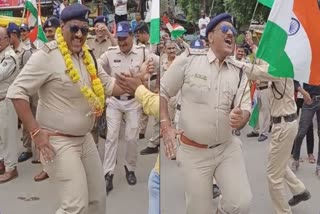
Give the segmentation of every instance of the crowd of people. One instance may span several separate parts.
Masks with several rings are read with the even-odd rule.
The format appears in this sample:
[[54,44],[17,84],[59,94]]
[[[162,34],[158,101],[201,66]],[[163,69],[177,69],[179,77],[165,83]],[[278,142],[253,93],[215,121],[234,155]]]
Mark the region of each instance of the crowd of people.
[[[154,117],[153,133],[146,148],[140,151],[140,155],[159,154],[160,140],[162,136],[165,153],[168,158],[176,161],[185,179],[186,210],[188,214],[212,213],[214,209],[211,199],[222,195],[216,213],[248,214],[252,196],[248,179],[240,141],[241,130],[248,122],[252,108],[249,85],[255,85],[258,95],[259,123],[247,137],[258,137],[259,142],[266,141],[272,131],[267,166],[267,177],[271,199],[276,213],[291,213],[290,207],[309,199],[311,195],[303,183],[294,174],[299,168],[302,139],[307,135],[308,159],[311,164],[316,162],[313,152],[314,139],[312,121],[316,113],[320,129],[320,87],[303,84],[302,88],[298,81],[286,78],[276,78],[267,74],[268,64],[254,57],[258,47],[253,41],[251,33],[247,31],[244,43],[235,45],[236,32],[231,15],[224,13],[209,19],[203,9],[199,21],[199,37],[189,43],[180,38],[174,38],[164,24],[160,26],[160,43],[156,45],[150,44],[149,24],[142,21],[139,12],[131,23],[127,19],[127,0],[114,0],[116,31],[108,28],[108,16],[97,16],[94,21],[94,35],[89,34],[88,16],[90,12],[84,5],[63,3],[58,17],[49,17],[42,27],[49,41],[38,50],[28,38],[30,28],[25,24],[18,26],[12,22],[5,28],[0,28],[0,119],[6,123],[0,123],[0,183],[6,183],[18,177],[17,164],[32,158],[32,163],[41,163],[44,169],[34,177],[35,182],[50,178],[56,181],[61,203],[56,213],[68,213],[81,214],[106,213],[106,197],[113,190],[120,129],[124,129],[125,156],[124,167],[127,184],[134,185],[138,182],[135,172],[138,162],[138,139],[144,139],[149,117]],[[160,156],[149,176],[149,214],[160,214]],[[26,150],[18,156],[19,119],[22,123],[22,141]],[[303,95],[299,126],[297,120],[299,112],[294,97],[295,92]],[[104,159],[100,160],[97,148],[101,136],[105,138]],[[286,202],[284,182],[288,184],[293,197]],[[320,152],[318,152],[316,175],[320,177]],[[290,153],[294,159],[289,167]],[[234,193],[241,192],[241,197]]]

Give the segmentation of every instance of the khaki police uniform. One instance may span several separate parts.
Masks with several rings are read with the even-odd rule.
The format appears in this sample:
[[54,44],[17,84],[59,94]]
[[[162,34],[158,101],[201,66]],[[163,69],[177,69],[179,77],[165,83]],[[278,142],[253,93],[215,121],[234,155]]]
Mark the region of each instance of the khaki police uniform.
[[18,56],[17,56],[12,48],[9,46],[0,53],[0,122],[0,160],[4,160],[5,167],[7,172],[14,170],[17,164],[18,154],[18,118],[12,102],[11,100],[6,98],[7,92],[9,87],[15,79],[18,74],[19,70]]
[[[66,136],[51,136],[49,140],[57,153],[52,162],[47,163],[40,157],[42,164],[50,179],[54,179],[59,193],[60,207],[56,212],[56,214],[68,213],[73,214],[106,214],[106,194],[104,177],[100,158],[94,142],[90,132],[93,126],[95,119],[93,115],[87,115],[92,110],[87,100],[81,92],[78,84],[74,84],[66,73],[66,66],[62,55],[55,40],[44,45],[41,50],[35,52],[24,67],[19,75],[9,89],[7,96],[12,99],[21,99],[29,101],[29,96],[38,92],[39,98],[37,113],[37,120],[41,128],[60,133]],[[89,86],[91,86],[90,76],[82,59],[82,53],[79,55],[72,55],[72,60],[76,70],[78,71],[82,81]],[[101,80],[105,88],[106,96],[111,96],[115,81],[98,66],[98,76]]]
[[[232,135],[232,129],[229,124],[229,115],[231,111],[232,100],[235,98],[235,107],[239,104],[241,96],[245,89],[245,93],[241,105],[241,109],[251,111],[251,105],[249,87],[245,88],[247,79],[244,74],[240,83],[240,68],[233,60],[227,58],[221,66],[218,65],[218,60],[211,49],[188,49],[189,53],[184,52],[181,56],[177,57],[161,80],[161,88],[160,95],[168,101],[170,97],[175,96],[181,89],[181,112],[179,120],[179,126],[184,132],[179,141],[176,157],[179,169],[181,170],[184,178],[186,198],[186,214],[204,214],[213,213],[214,209],[212,201],[212,182],[214,177],[223,195],[218,205],[219,213],[228,214],[245,214],[249,213],[249,205],[251,198],[251,193],[241,148],[241,144],[240,140]],[[190,146],[185,143],[188,141],[196,142],[197,146]],[[203,146],[207,145],[210,148],[199,148],[199,144]],[[237,194],[241,192],[241,197]]]
[[[125,164],[130,172],[135,170],[138,156],[137,146],[138,146],[139,123],[142,111],[141,105],[129,94],[125,94],[118,97],[111,97],[107,99],[107,105],[106,116],[108,133],[106,137],[105,152],[103,166],[104,174],[113,174],[115,169],[118,143],[121,123],[124,116],[125,121]],[[144,59],[146,60],[149,54],[148,50],[145,50],[145,46],[139,46],[133,45],[133,46],[129,53],[125,54],[121,52],[119,46],[111,47],[98,59],[98,63],[102,66],[105,71],[110,72],[109,74],[114,77],[117,74],[131,70],[133,73],[140,72],[140,67]]]
[[257,89],[256,87],[257,92],[257,96],[259,111],[259,135],[269,136],[268,135],[270,123],[270,106],[271,92],[269,86],[269,82],[267,81],[257,82]]
[[[152,136],[149,140],[148,145],[148,147],[152,148],[156,148],[160,143],[160,132],[159,134],[160,127],[159,120],[155,118],[153,120],[153,131]],[[151,44],[149,41],[148,43],[144,45],[146,49],[150,52],[150,55],[155,63],[155,70],[160,69],[161,69],[159,65],[159,56],[156,55],[156,46]],[[142,112],[142,113],[139,126],[140,131],[138,133],[145,134],[147,127],[149,116]],[[155,73],[151,75],[150,80],[149,90],[154,91],[155,91],[156,87],[157,72],[155,72]],[[143,45],[142,43],[138,42],[138,45]]]
[[[39,160],[39,156],[37,150],[33,144],[32,145],[32,141],[29,132],[23,127],[22,137],[23,145],[27,150],[27,152],[31,152],[34,154],[33,155],[32,159],[36,161]],[[29,40],[26,44],[20,43],[23,44],[23,45],[20,57],[20,65],[21,69],[23,68],[26,63],[27,63],[31,56],[31,55],[37,50],[33,48],[30,41]],[[30,104],[32,112],[34,116],[36,115],[38,100],[38,95],[36,92],[34,95],[30,96]]]
[[[91,37],[88,37],[87,40],[87,44],[91,50],[97,61],[103,53],[107,51],[109,47],[113,46],[111,40],[108,38],[106,38],[101,41],[99,41],[95,36]],[[91,132],[92,135],[96,144],[98,144],[99,140],[99,125],[102,121],[102,119],[100,117],[96,122],[94,127],[92,131]],[[102,115],[105,116],[105,113]]]
[[269,66],[262,62],[260,66],[254,65],[255,69],[251,73],[251,67],[247,67],[245,70],[249,79],[265,81],[272,81],[273,83],[272,87],[268,89],[270,93],[272,93],[270,104],[271,116],[273,120],[272,135],[272,139],[270,143],[269,154],[267,166],[267,177],[269,186],[269,190],[274,210],[276,214],[291,214],[292,212],[288,203],[288,202],[284,196],[286,193],[285,182],[294,196],[305,191],[305,186],[296,176],[291,170],[288,164],[293,143],[298,130],[298,124],[295,116],[296,112],[296,106],[294,98],[294,84],[293,79],[277,78],[272,77],[267,72]]
[[102,54],[107,51],[109,47],[113,46],[111,40],[108,38],[106,38],[101,41],[100,41],[94,36],[92,37],[88,37],[87,40],[87,45],[89,46],[93,53],[97,60],[98,59],[99,59]]

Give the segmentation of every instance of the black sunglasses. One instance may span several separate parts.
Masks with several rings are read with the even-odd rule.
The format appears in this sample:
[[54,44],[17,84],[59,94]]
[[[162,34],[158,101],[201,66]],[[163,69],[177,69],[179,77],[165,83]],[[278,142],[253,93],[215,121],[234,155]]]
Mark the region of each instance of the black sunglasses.
[[76,25],[73,25],[69,27],[70,32],[76,34],[80,29],[81,33],[85,36],[88,35],[89,31],[89,28],[87,27],[80,27]]

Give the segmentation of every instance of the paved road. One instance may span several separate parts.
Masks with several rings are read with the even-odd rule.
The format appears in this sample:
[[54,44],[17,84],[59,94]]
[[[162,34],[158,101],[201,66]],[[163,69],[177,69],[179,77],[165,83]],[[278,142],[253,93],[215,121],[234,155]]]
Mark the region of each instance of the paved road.
[[[268,145],[269,140],[262,143],[257,142],[257,138],[251,139],[244,136],[252,130],[247,126],[242,132],[241,138],[243,145],[243,151],[246,163],[249,178],[253,195],[253,199],[251,209],[252,214],[273,214],[271,202],[269,195],[265,171],[267,159]],[[161,214],[181,214],[185,213],[185,204],[183,188],[183,178],[179,172],[175,162],[167,159],[162,152],[161,161],[161,208],[162,206]],[[297,174],[311,192],[312,197],[308,202],[302,203],[292,209],[293,214],[320,214],[320,180],[315,175],[315,164],[310,164],[305,160],[302,164],[301,168]],[[302,147],[302,156],[304,159],[307,157],[306,153],[305,142]],[[315,145],[315,154],[316,156],[318,149],[318,145]],[[211,201],[217,206],[218,199]],[[288,199],[291,197],[288,190]],[[318,138],[314,141],[318,144]],[[316,131],[314,136],[317,136]],[[241,195],[241,193],[234,193]]]
[[[37,183],[33,181],[33,176],[41,170],[41,165],[37,164],[31,164],[31,161],[27,161],[18,165],[19,177],[6,184],[0,184],[0,214],[53,214],[59,205],[55,185],[50,179]],[[123,148],[124,143],[121,139],[119,146],[118,162],[114,178],[114,189],[107,198],[107,214],[146,214],[148,209],[148,191],[147,186],[149,174],[153,168],[156,160],[157,155],[138,156],[138,165],[136,171],[137,181],[138,179],[137,185],[133,186],[129,186],[127,183],[123,166],[124,155]],[[25,197],[39,197],[41,200],[31,201],[24,201],[16,198],[20,196]],[[100,139],[99,146],[99,152],[102,159],[104,150],[104,143],[103,139]],[[140,140],[139,147],[139,151],[147,146],[147,140],[144,140]],[[153,122],[151,121],[146,134],[147,139],[150,137]],[[21,145],[20,151],[24,151]],[[119,136],[123,136],[122,132]]]
[[[29,161],[19,164],[19,177],[9,183],[0,185],[0,214],[18,214],[22,213],[27,214],[50,214],[54,212],[58,205],[58,201],[57,194],[55,190],[55,184],[49,180],[37,183],[33,181],[33,176],[42,169],[40,165],[32,165]],[[123,165],[123,143],[120,143],[118,163],[114,179],[114,189],[107,199],[107,214],[147,214],[148,202],[147,182],[149,174],[155,163],[156,155],[139,156],[139,162],[136,173],[139,183],[135,186],[130,186],[126,183]],[[268,142],[259,143],[254,139],[249,139],[244,136],[249,130],[247,127],[242,133],[243,150],[245,158],[253,195],[251,214],[272,214],[271,203],[268,192],[265,171],[266,161],[268,146]],[[161,202],[162,210],[161,214],[185,214],[185,209],[184,193],[182,186],[183,179],[180,175],[177,167],[174,161],[169,161],[162,154],[161,159],[161,180],[162,184],[161,189]],[[312,199],[292,209],[294,214],[319,214],[320,210],[319,197],[320,199],[320,180],[314,175],[315,165],[304,161],[298,175],[309,189],[312,195]],[[19,196],[35,196],[41,199],[37,201],[23,201],[16,198]],[[306,152],[305,145],[302,146],[302,157],[306,158]],[[145,147],[147,141],[141,141],[139,150]],[[103,140],[100,143],[100,153],[103,154]],[[147,133],[149,138],[150,129],[149,125]],[[315,144],[315,151],[318,151],[318,146]],[[217,199],[211,203],[217,204]]]

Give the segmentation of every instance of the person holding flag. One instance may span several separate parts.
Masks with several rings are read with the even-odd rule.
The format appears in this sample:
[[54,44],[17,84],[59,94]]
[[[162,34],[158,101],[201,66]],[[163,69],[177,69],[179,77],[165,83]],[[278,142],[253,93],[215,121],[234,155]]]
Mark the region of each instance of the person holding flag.
[[[248,214],[252,196],[241,148],[240,139],[232,135],[232,129],[244,127],[249,119],[251,107],[249,87],[246,86],[247,79],[236,62],[230,58],[234,49],[236,32],[232,24],[232,16],[224,13],[213,18],[207,26],[206,33],[210,46],[208,49],[189,49],[175,59],[161,80],[160,95],[160,116],[161,128],[166,156],[171,159],[176,156],[177,164],[184,177],[187,214],[204,214],[213,213],[214,209],[212,201],[213,196],[212,183],[214,177],[221,191],[222,197],[219,203],[217,213],[222,214]],[[177,94],[181,89],[181,111],[179,121],[179,127],[182,131],[176,130],[171,123],[168,112],[168,100]],[[175,145],[177,136],[179,145]],[[241,192],[241,197],[236,194]],[[240,98],[244,94],[243,100]]]
[[[309,4],[298,0],[290,0],[286,1],[278,0],[274,0],[272,8],[259,47],[256,53],[257,59],[255,61],[258,65],[254,64],[251,66],[243,64],[246,73],[249,79],[253,80],[272,81],[271,88],[272,93],[271,102],[271,115],[273,124],[272,131],[272,138],[270,144],[268,161],[267,166],[267,178],[269,187],[269,191],[273,205],[274,210],[276,214],[292,213],[290,206],[294,206],[303,201],[309,200],[311,195],[301,180],[297,178],[288,165],[293,142],[298,130],[298,125],[296,111],[297,109],[294,98],[294,84],[293,77],[299,74],[300,65],[308,66],[308,55],[295,49],[294,54],[292,52],[294,46],[301,45],[302,41],[292,43],[295,35],[301,35],[303,28],[297,28],[298,19],[292,18],[292,14],[299,15],[304,14],[304,20],[306,20],[306,8],[310,9],[314,2]],[[288,202],[284,196],[286,191],[284,184],[288,185],[293,196]],[[307,45],[303,44],[301,48],[306,49]],[[306,74],[310,67],[303,71]],[[299,8],[297,12],[294,9]],[[263,0],[264,3],[268,0]],[[280,38],[275,40],[274,38]]]

